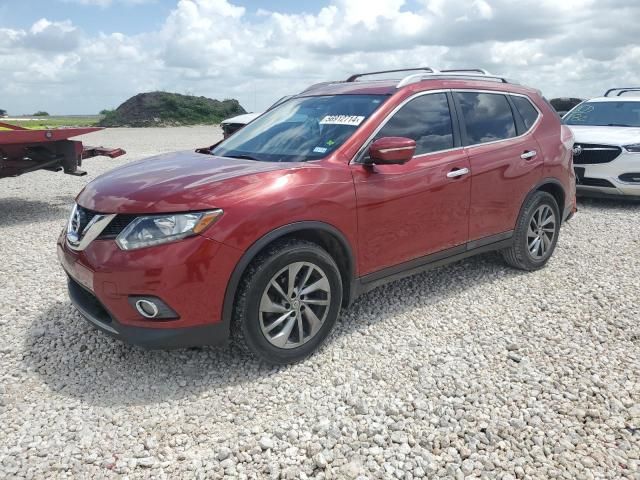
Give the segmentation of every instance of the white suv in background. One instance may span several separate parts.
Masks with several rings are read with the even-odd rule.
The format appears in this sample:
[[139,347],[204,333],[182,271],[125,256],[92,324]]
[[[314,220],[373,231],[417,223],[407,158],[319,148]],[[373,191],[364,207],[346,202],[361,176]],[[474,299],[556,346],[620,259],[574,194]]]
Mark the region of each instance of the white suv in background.
[[604,97],[595,98],[581,103],[575,107],[563,117],[563,121],[572,131],[575,137],[574,152],[574,168],[576,172],[577,192],[583,195],[606,197],[621,196],[640,198],[640,87],[613,88],[606,92]]

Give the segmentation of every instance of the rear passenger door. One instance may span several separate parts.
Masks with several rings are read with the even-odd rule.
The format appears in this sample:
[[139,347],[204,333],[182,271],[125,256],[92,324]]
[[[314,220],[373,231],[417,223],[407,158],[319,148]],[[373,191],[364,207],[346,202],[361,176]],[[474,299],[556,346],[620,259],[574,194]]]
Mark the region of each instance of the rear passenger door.
[[[522,109],[527,111],[528,127],[511,95],[497,92],[471,91],[455,91],[453,94],[461,121],[462,138],[469,158],[472,173],[469,219],[469,240],[483,244],[499,240],[513,230],[524,198],[542,177],[543,161],[542,153],[532,133],[540,115],[525,97],[517,96]],[[520,99],[526,100],[533,110],[533,114]]]

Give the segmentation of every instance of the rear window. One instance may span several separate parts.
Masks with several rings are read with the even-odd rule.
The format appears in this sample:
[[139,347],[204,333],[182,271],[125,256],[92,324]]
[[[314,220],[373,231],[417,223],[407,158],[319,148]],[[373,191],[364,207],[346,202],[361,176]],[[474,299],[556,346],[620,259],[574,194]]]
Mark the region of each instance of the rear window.
[[501,94],[466,92],[456,92],[455,95],[462,109],[463,121],[466,129],[467,141],[470,145],[479,144],[516,137],[516,127],[511,108],[505,95]]
[[519,96],[511,96],[513,102],[522,118],[526,128],[528,130],[534,125],[537,120],[539,114],[535,107],[531,103],[527,98]]

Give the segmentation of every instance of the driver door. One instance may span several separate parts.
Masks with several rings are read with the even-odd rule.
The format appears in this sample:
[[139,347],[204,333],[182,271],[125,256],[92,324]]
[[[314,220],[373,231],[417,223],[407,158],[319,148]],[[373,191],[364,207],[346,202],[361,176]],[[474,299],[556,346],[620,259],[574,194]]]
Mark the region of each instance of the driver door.
[[458,128],[451,115],[452,100],[449,93],[421,93],[407,102],[387,120],[374,139],[386,137],[407,137],[416,141],[417,146],[414,158],[403,165],[365,165],[366,157],[351,165],[356,193],[358,213],[359,270],[362,276],[442,251],[458,247],[463,250],[468,239],[468,223],[471,183],[469,159],[461,146]]

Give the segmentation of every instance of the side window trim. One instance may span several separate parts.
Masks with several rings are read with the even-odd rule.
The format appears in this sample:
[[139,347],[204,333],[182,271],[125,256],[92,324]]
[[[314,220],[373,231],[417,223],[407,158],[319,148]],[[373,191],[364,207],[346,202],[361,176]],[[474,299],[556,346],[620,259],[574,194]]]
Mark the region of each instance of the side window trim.
[[446,93],[452,125],[454,147],[447,149],[415,155],[414,158],[437,154],[462,148],[463,144],[461,134],[457,141],[456,126],[459,134],[459,126],[460,122],[456,112],[451,109],[453,97],[450,89],[439,89],[437,90],[427,90],[416,93],[408,97],[393,109],[384,119],[361,146],[349,163],[352,164],[362,164],[367,151],[373,140],[380,131],[389,122],[391,118],[407,104],[417,98],[426,95],[442,93]]
[[[494,90],[470,89],[459,88],[450,90],[457,110],[462,138],[462,144],[465,148],[482,145],[487,145],[502,142],[512,141],[520,138],[532,132],[538,125],[541,121],[542,117],[542,113],[536,104],[527,95],[523,94],[502,91]],[[528,100],[538,113],[536,121],[529,129],[521,133],[517,132],[517,136],[506,139],[495,140],[491,142],[470,144],[466,132],[466,128],[461,107],[458,100],[454,94],[459,92],[484,93],[505,95],[512,109],[517,129],[517,119],[520,117],[516,117],[510,96],[517,96],[522,97]]]

